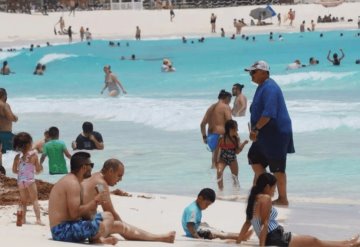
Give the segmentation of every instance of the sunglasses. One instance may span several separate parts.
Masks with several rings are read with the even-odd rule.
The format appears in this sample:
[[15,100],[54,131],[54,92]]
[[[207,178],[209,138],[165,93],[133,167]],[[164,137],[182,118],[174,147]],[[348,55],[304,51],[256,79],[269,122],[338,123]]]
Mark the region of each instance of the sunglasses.
[[251,76],[255,74],[258,70],[252,70],[249,72]]
[[89,166],[92,168],[94,167],[94,163],[89,163],[84,165]]

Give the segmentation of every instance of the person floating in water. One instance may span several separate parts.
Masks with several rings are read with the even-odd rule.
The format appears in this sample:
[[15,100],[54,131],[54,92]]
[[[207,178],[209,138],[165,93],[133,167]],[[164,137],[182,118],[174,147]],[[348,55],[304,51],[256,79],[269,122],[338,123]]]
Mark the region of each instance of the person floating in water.
[[330,61],[333,65],[338,66],[340,65],[341,61],[345,56],[345,55],[342,49],[340,49],[341,54],[342,53],[340,58],[339,58],[337,53],[334,53],[333,55],[333,59],[330,58],[331,50],[329,50],[327,57],[328,61]]

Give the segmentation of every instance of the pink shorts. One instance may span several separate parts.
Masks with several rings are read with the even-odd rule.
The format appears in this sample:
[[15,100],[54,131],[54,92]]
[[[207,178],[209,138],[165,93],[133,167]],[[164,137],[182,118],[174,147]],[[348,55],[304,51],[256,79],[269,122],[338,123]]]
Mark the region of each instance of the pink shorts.
[[25,189],[31,186],[31,184],[32,184],[36,181],[30,180],[28,181],[22,181],[18,182],[18,185],[19,189]]

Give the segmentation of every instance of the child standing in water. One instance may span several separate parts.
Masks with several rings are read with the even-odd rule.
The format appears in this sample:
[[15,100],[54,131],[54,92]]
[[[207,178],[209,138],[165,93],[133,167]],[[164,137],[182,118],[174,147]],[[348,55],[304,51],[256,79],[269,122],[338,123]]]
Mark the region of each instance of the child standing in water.
[[43,169],[39,162],[39,160],[36,151],[32,151],[32,137],[27,132],[21,132],[14,136],[13,144],[14,150],[21,152],[15,156],[12,169],[15,174],[18,174],[18,186],[20,194],[21,207],[23,213],[22,224],[26,223],[26,213],[27,201],[28,199],[27,194],[29,195],[31,203],[33,204],[34,211],[36,216],[36,224],[41,225],[45,225],[41,222],[40,215],[40,207],[38,201],[38,195],[37,188],[34,177],[35,173],[40,173]]
[[221,192],[223,189],[223,171],[228,165],[232,174],[233,182],[235,187],[239,187],[238,174],[238,164],[236,155],[240,153],[244,147],[248,142],[246,139],[242,144],[237,132],[238,128],[237,122],[233,120],[228,120],[225,124],[225,133],[219,140],[215,153],[216,162],[217,176],[218,187]]

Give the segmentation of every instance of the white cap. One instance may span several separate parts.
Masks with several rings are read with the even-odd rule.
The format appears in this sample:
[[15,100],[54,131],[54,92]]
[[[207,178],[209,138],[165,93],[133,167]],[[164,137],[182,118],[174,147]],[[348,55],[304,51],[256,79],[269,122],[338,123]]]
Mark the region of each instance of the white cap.
[[268,64],[267,63],[267,62],[261,60],[256,62],[250,67],[245,69],[245,71],[259,70],[268,71],[270,70],[270,68]]

